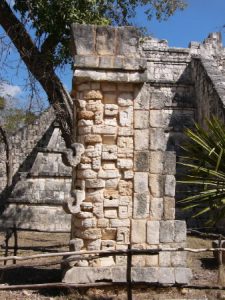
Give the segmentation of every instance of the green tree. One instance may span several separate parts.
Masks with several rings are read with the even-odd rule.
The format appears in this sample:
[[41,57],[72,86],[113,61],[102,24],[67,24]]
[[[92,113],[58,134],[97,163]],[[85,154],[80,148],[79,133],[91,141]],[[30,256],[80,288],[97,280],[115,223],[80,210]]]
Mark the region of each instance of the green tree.
[[206,213],[208,218],[207,224],[214,225],[225,216],[225,125],[215,117],[206,121],[207,128],[205,129],[197,124],[195,124],[194,130],[187,129],[186,133],[188,140],[184,146],[183,145],[184,155],[181,157],[182,161],[178,163],[185,167],[183,173],[183,180],[178,181],[192,187],[197,187],[197,192],[190,191],[191,195],[180,201],[179,202],[184,206],[184,210],[193,210],[197,211],[191,216],[195,218]]
[[138,7],[144,6],[146,14],[149,19],[154,15],[160,20],[165,19],[170,16],[178,9],[183,9],[185,6],[184,0],[100,0],[15,0],[13,7],[9,5],[7,0],[0,0],[0,24],[15,46],[29,71],[41,85],[45,91],[49,101],[54,107],[59,120],[65,141],[69,146],[70,142],[70,135],[72,124],[72,113],[71,109],[72,103],[70,96],[63,86],[60,80],[56,75],[55,68],[68,62],[72,59],[69,52],[70,30],[70,26],[72,22],[83,23],[98,24],[129,25],[134,16]]

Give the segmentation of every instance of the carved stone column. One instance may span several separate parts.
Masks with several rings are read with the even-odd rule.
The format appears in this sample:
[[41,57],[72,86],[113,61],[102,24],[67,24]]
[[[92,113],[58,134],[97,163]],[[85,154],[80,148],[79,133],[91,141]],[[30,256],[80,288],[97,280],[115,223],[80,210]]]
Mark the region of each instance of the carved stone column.
[[[129,244],[133,249],[154,249],[160,246],[173,247],[184,245],[186,237],[186,227],[184,221],[174,221],[175,161],[174,152],[166,151],[166,145],[158,150],[157,143],[164,142],[159,136],[162,131],[158,114],[150,111],[151,86],[148,82],[148,72],[154,72],[141,51],[141,40],[136,30],[131,27],[115,28],[76,24],[72,26],[73,36],[75,69],[73,83],[74,107],[74,132],[76,143],[74,147],[76,157],[68,155],[74,168],[74,172],[72,196],[67,202],[67,211],[72,214],[71,245],[71,250],[78,251],[82,250],[127,249]],[[169,284],[176,282],[182,284],[188,281],[190,273],[186,267],[184,253],[175,252],[171,257],[170,253],[162,253],[152,256],[134,256],[132,262],[132,279],[136,281],[157,282]],[[75,261],[69,264],[64,276],[64,282],[81,283],[92,282],[104,280],[119,281],[126,281],[126,257],[121,256],[96,258],[88,256],[84,259]]]

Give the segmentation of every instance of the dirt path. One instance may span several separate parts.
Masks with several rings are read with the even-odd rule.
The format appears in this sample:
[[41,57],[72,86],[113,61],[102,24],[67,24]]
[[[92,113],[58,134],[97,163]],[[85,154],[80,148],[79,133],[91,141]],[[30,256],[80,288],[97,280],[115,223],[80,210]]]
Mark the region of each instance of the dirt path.
[[[41,267],[40,260],[34,260],[25,262],[18,262],[14,264],[8,262],[6,268],[1,261],[0,266],[0,282],[3,284],[24,284],[54,282],[60,282],[62,275],[60,267],[60,258],[46,258],[41,260]],[[0,291],[0,300],[42,300],[47,299],[52,300],[89,299],[114,299],[123,300],[127,299],[126,288],[114,287],[112,288],[82,290],[82,291],[56,289],[35,291],[26,290],[18,291]],[[18,232],[18,244],[19,248],[17,254],[21,256],[42,253],[68,251],[69,234],[46,233],[32,232]],[[179,289],[175,288],[134,288],[133,293],[133,300],[149,300],[190,299],[208,300],[225,299],[225,292],[217,291],[204,291],[192,290],[183,288]],[[204,253],[198,254],[188,253],[188,265],[193,271],[193,277],[192,284],[209,284],[213,285],[217,284],[217,264],[212,253]],[[211,241],[188,236],[188,242],[187,246],[193,248],[202,248],[211,247]],[[12,237],[9,244],[9,250],[8,255],[13,255],[13,250],[14,242]],[[3,246],[0,250],[0,256],[5,255],[5,249]],[[3,234],[0,234],[0,241],[4,240]]]

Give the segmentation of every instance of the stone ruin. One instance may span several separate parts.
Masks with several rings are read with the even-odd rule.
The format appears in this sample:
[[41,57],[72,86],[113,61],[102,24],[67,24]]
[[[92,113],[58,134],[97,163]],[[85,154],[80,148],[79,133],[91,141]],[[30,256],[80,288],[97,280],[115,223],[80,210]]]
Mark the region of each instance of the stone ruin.
[[[224,69],[225,53],[219,33],[213,33],[202,43],[192,42],[188,49],[168,47],[167,41],[148,37],[141,37],[136,29],[132,27],[113,28],[74,24],[72,28],[75,69],[73,81],[74,113],[74,123],[73,150],[68,150],[67,155],[70,168],[62,164],[60,153],[65,151],[58,128],[54,128],[43,144],[41,136],[52,127],[39,121],[41,130],[35,133],[35,140],[31,143],[22,132],[20,138],[24,141],[25,153],[15,148],[15,154],[19,154],[18,164],[27,161],[26,170],[32,169],[22,179],[22,184],[18,178],[14,187],[26,194],[21,200],[20,194],[11,199],[9,205],[2,215],[2,223],[9,220],[12,214],[16,224],[18,207],[22,218],[24,209],[29,208],[35,222],[33,228],[46,226],[52,230],[65,230],[63,222],[68,230],[70,216],[72,216],[71,236],[70,247],[72,251],[89,250],[123,250],[128,248],[139,249],[175,248],[185,246],[186,234],[186,224],[178,208],[175,215],[176,173],[180,172],[176,164],[180,150],[179,145],[184,139],[183,129],[193,127],[193,119],[204,125],[204,119],[213,114],[224,120],[225,91]],[[191,276],[191,272],[186,266],[186,253],[177,251],[172,253],[164,252],[151,256],[137,255],[132,257],[132,280],[162,284],[187,283]],[[85,260],[68,262],[65,269],[63,281],[70,283],[83,283],[101,281],[126,281],[126,258],[122,256],[94,258],[90,256]],[[49,205],[53,205],[50,222],[46,217]],[[71,198],[68,196],[71,177],[71,166],[73,170]],[[62,213],[60,206],[65,199],[67,215]],[[16,164],[15,175],[21,169]],[[13,139],[17,144],[19,139],[15,135]],[[46,111],[46,122],[50,119]],[[25,228],[30,226],[27,220]]]
[[66,149],[65,144],[61,136],[61,132],[55,118],[54,109],[51,107],[45,111],[31,124],[20,129],[9,137],[10,144],[12,145],[13,171],[13,181],[8,193],[6,186],[6,172],[5,163],[6,155],[4,145],[0,144],[0,222],[0,231],[6,231],[13,228],[20,230],[31,230],[53,232],[70,232],[70,227],[71,219],[70,215],[66,215],[62,207],[64,199],[69,197],[71,186],[71,167],[64,164],[62,160],[62,154]]

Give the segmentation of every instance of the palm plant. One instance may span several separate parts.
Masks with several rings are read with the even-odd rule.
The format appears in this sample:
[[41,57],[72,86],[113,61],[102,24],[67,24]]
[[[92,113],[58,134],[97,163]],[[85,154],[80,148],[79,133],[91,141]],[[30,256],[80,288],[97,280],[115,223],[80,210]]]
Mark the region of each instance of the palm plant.
[[225,125],[215,117],[211,117],[213,118],[206,120],[207,130],[195,123],[194,131],[190,129],[186,130],[186,134],[189,139],[183,147],[184,154],[181,158],[181,161],[177,163],[184,166],[185,172],[183,178],[178,182],[198,187],[198,192],[194,193],[191,190],[191,195],[179,201],[182,205],[184,210],[194,210],[192,217],[195,218],[206,213],[208,218],[207,224],[213,225],[223,218],[225,215]]

